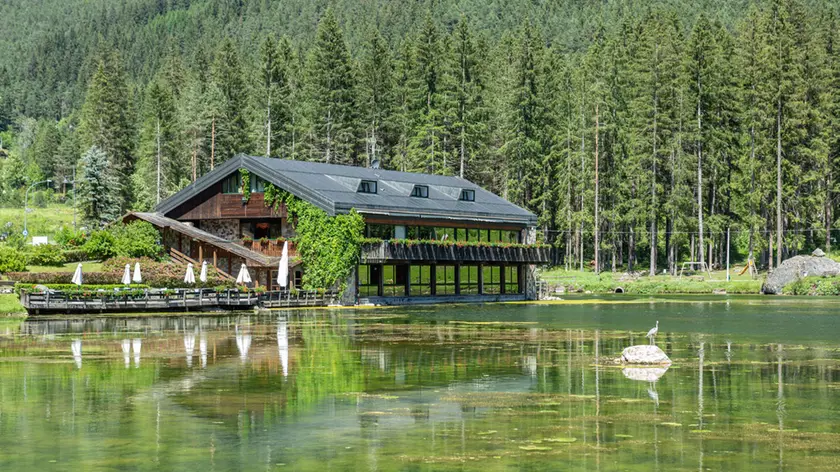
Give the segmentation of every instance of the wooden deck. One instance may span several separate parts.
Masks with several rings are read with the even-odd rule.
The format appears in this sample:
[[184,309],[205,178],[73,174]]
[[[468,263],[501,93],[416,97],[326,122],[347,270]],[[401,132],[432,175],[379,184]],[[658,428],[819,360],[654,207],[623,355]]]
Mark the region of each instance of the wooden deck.
[[212,289],[189,289],[161,290],[149,289],[140,294],[136,292],[100,291],[82,295],[57,291],[39,292],[21,291],[21,302],[30,315],[64,313],[68,314],[161,311],[179,311],[177,312],[251,309],[255,307],[267,308],[284,307],[325,306],[336,303],[339,294],[333,292],[275,291],[259,293],[251,292],[240,292],[236,290],[217,291]]

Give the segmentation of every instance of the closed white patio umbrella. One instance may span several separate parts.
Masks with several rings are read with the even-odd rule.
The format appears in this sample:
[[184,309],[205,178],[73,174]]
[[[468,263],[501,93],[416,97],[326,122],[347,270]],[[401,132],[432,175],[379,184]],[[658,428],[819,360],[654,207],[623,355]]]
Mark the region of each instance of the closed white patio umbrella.
[[135,283],[141,283],[142,279],[139,262],[135,262],[134,270],[132,280]]
[[82,265],[83,264],[79,263],[73,275],[71,282],[76,285],[80,287],[83,283],[82,270]]
[[192,263],[188,263],[184,279],[184,282],[188,284],[195,284],[195,276]]
[[244,285],[252,282],[252,280],[248,270],[245,264],[243,263],[238,274],[236,281],[236,285]]
[[203,260],[202,264],[199,278],[202,283],[207,282],[207,262]]
[[282,288],[286,288],[288,284],[289,265],[288,248],[288,241],[285,241],[284,244],[280,261],[279,263],[277,281],[278,285]]
[[124,285],[130,285],[131,283],[131,275],[130,264],[126,264],[124,272],[121,283]]

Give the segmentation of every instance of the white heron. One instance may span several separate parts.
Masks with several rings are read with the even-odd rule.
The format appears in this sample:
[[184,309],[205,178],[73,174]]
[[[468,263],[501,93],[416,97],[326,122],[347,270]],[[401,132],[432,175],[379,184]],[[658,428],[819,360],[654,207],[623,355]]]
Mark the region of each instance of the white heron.
[[658,332],[658,319],[654,328],[650,329],[646,335],[646,337],[650,339],[651,344],[653,344],[653,340],[656,335]]

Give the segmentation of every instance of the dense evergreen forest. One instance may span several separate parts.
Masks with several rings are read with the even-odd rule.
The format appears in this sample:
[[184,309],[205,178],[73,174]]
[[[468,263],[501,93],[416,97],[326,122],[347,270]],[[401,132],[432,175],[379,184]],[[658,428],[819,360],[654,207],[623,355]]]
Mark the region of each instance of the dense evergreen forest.
[[62,194],[75,173],[82,212],[89,222],[103,222],[128,209],[148,209],[237,152],[367,166],[376,158],[390,169],[461,175],[537,213],[542,237],[559,248],[560,264],[604,270],[676,270],[680,261],[703,260],[716,265],[724,259],[727,229],[737,250],[771,266],[790,255],[819,246],[829,250],[836,220],[840,142],[840,54],[837,5],[818,1],[560,0],[328,1],[210,0],[10,0],[0,3],[0,134],[2,204],[20,204],[26,184],[51,177]]

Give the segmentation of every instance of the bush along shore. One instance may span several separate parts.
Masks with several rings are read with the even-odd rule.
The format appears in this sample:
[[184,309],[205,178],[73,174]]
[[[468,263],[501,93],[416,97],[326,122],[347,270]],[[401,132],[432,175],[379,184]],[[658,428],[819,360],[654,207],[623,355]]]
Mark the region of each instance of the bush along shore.
[[782,291],[782,294],[789,295],[827,296],[840,296],[840,277],[803,277],[785,286]]

